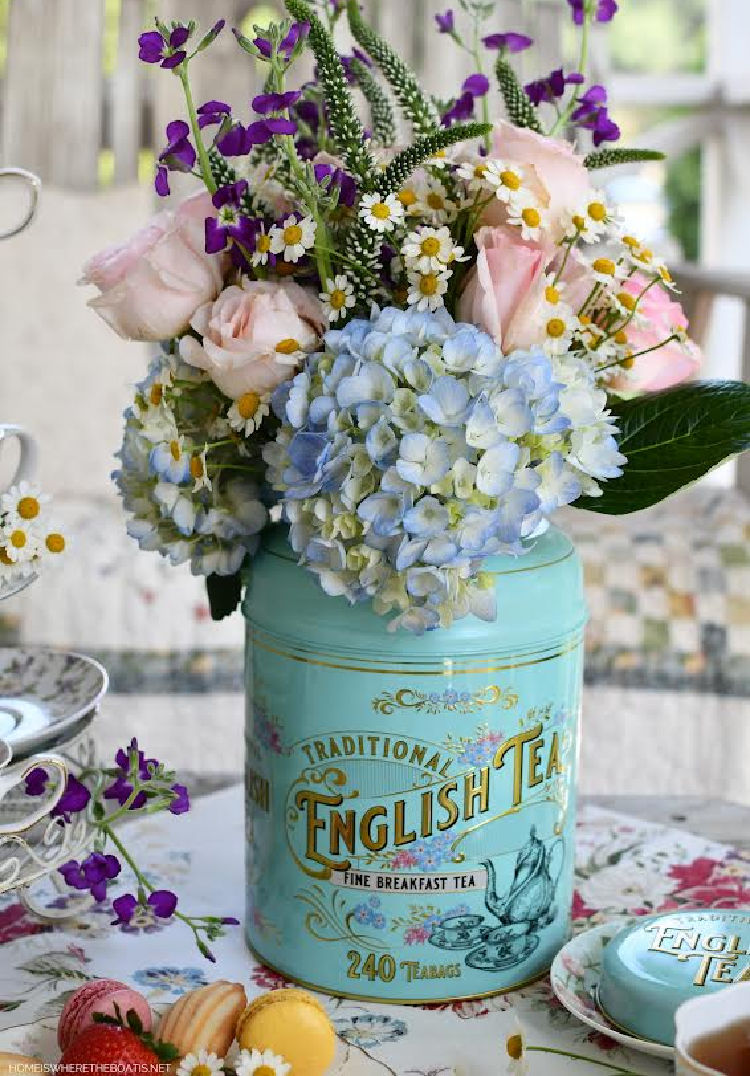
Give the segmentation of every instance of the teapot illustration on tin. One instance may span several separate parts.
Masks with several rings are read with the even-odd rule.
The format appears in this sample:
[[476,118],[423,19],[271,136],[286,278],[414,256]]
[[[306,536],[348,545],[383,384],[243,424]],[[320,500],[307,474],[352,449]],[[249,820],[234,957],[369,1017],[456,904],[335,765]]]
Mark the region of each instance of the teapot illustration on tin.
[[500,971],[521,963],[535,951],[540,941],[539,931],[553,922],[556,915],[555,898],[564,860],[564,842],[560,837],[548,846],[537,836],[536,827],[532,825],[528,841],[517,855],[513,877],[506,893],[500,892],[495,864],[490,858],[483,863],[487,870],[486,907],[497,923],[482,921],[479,916],[459,916],[447,918],[433,927],[429,942],[438,948],[471,949],[464,960],[468,967],[490,971]]

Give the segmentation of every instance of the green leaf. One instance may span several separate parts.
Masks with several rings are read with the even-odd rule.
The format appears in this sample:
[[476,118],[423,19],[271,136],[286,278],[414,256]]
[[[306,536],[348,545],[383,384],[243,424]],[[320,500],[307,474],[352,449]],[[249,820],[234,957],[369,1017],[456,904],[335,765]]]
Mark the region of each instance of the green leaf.
[[750,447],[750,385],[732,381],[687,383],[658,393],[632,399],[618,399],[612,403],[611,410],[620,430],[619,448],[629,458],[622,476],[603,483],[602,497],[581,497],[575,503],[576,507],[616,515],[638,511],[657,503],[699,478],[726,459]]
[[387,93],[380,85],[367,66],[360,60],[355,57],[351,62],[351,70],[355,76],[369,107],[374,138],[384,147],[390,147],[396,142],[397,132],[395,117]]
[[665,154],[659,151],[647,149],[628,148],[615,148],[590,152],[584,159],[585,166],[590,170],[631,163],[665,160]]
[[230,576],[223,576],[212,574],[206,577],[206,586],[212,620],[219,621],[232,614],[239,604],[242,592],[242,573],[238,572]]

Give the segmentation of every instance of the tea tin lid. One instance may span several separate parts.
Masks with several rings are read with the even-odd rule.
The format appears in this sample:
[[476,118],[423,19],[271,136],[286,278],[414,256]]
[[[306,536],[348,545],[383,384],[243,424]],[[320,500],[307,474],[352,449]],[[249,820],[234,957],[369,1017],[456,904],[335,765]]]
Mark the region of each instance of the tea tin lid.
[[623,1030],[644,1039],[672,1046],[675,1038],[674,1013],[683,1002],[718,991],[737,982],[750,980],[750,911],[704,909],[646,918],[616,935],[605,947],[599,989],[599,1002],[606,1015]]

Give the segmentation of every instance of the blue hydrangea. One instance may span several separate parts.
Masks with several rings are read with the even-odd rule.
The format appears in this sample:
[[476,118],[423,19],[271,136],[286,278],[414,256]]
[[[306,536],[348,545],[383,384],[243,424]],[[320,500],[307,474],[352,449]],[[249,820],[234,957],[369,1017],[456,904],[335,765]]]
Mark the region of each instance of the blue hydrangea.
[[379,614],[397,613],[389,626],[424,632],[471,613],[489,621],[496,617],[494,590],[482,566],[487,557],[502,553],[523,554],[555,508],[598,490],[597,481],[619,474],[622,462],[603,392],[596,388],[593,370],[571,356],[551,358],[539,350],[503,356],[491,338],[473,325],[457,324],[445,309],[428,313],[388,308],[325,335],[325,350],[309,358],[303,371],[276,391],[271,404],[281,424],[275,440],[263,449],[270,483],[281,495],[282,516],[289,522],[291,545],[328,594],[345,596],[351,603],[370,600]]
[[[137,385],[134,403],[125,411],[124,441],[118,454],[122,465],[112,474],[129,517],[126,529],[142,549],[156,551],[176,565],[188,562],[194,575],[237,573],[247,555],[255,552],[268,515],[255,482],[242,474],[241,459],[259,452],[250,442],[234,443],[225,413],[233,402],[222,395],[204,373],[164,354],[152,363],[147,377]],[[189,436],[197,428],[206,428],[205,415],[213,410],[216,417],[203,434],[216,439],[216,447]]]

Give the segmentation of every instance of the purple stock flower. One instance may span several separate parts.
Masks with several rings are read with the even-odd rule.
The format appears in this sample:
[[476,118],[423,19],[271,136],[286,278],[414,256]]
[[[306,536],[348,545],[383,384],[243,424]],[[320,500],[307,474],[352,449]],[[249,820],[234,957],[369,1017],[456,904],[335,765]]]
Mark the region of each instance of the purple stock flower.
[[597,148],[605,141],[617,141],[620,136],[620,128],[610,117],[606,106],[607,98],[607,91],[602,85],[594,84],[577,100],[577,106],[571,116],[571,121],[579,126],[592,132],[592,141]]
[[618,9],[617,0],[593,0],[593,4],[588,0],[568,0],[574,23],[579,26],[583,24],[585,14],[590,11],[594,16],[595,21],[603,23],[611,21],[614,17]]
[[59,872],[70,887],[80,891],[88,890],[97,902],[103,901],[106,896],[107,883],[117,877],[121,871],[121,865],[116,856],[93,853],[80,863],[73,859],[59,868]]
[[[119,776],[115,780],[103,793],[103,798],[107,800],[115,800],[122,808],[126,803],[134,791],[134,786],[123,777]],[[147,801],[147,797],[145,792],[141,790],[137,794],[128,810],[137,810],[144,806]]]
[[353,177],[340,168],[323,163],[314,164],[314,172],[317,183],[329,190],[334,187],[339,187],[339,204],[349,207],[353,206],[356,196],[357,188]]
[[454,33],[455,27],[455,18],[453,9],[448,9],[442,14],[436,14],[435,19],[437,26],[439,32],[443,34],[450,34]]
[[34,797],[43,795],[46,791],[49,778],[47,771],[40,767],[34,767],[24,778],[26,795]]
[[[293,23],[288,32],[279,44],[278,53],[289,61],[300,40],[306,38],[310,29],[309,23],[305,22]],[[254,39],[253,43],[264,58],[271,59],[273,52],[273,47],[270,39],[259,37]],[[235,35],[239,33],[235,30]]]
[[565,76],[562,68],[556,68],[547,77],[527,83],[524,88],[535,107],[545,101],[550,102],[563,96],[567,85],[579,85],[583,83],[584,79],[583,75],[577,72],[572,72]]
[[[272,54],[272,46],[270,40],[259,37],[254,39],[253,43],[261,54],[263,56],[267,59],[270,59]],[[235,34],[238,34],[235,29]]]
[[469,93],[474,97],[483,97],[489,90],[490,86],[489,79],[483,74],[477,73],[469,76],[464,82],[461,89],[465,93]]
[[203,129],[207,126],[223,122],[223,120],[231,114],[231,106],[224,102],[216,100],[211,100],[206,102],[197,109],[198,121],[199,128]]
[[175,784],[170,788],[175,795],[175,798],[169,806],[169,811],[174,815],[178,815],[189,812],[190,807],[190,803],[188,791],[185,785]]
[[[179,898],[170,890],[154,890],[146,900],[146,904],[157,918],[169,919],[174,914]],[[118,917],[111,925],[128,925],[132,919],[139,902],[133,894],[123,894],[112,902],[113,909]]]
[[523,34],[512,32],[507,32],[503,33],[497,33],[486,36],[482,39],[485,47],[492,50],[506,50],[510,53],[517,53],[525,50],[533,44],[533,39]]
[[264,116],[269,113],[282,111],[287,109],[297,103],[301,96],[301,91],[288,91],[284,93],[267,93],[261,94],[255,97],[252,102],[252,107],[254,111]]
[[225,157],[247,155],[254,146],[267,143],[276,134],[293,135],[297,129],[296,123],[288,118],[280,117],[270,117],[255,122],[245,127],[241,124],[236,124],[225,134],[217,140],[216,145]]
[[191,171],[196,161],[196,152],[188,137],[190,132],[188,124],[181,120],[175,120],[167,125],[166,132],[168,143],[159,156],[159,163],[169,170],[187,172]]
[[168,175],[168,169],[164,166],[158,166],[156,172],[154,183],[154,187],[157,194],[161,197],[167,197],[171,192]]
[[222,925],[229,925],[236,926],[240,925],[240,920],[234,917],[224,916],[226,917],[221,917],[220,921]]
[[471,92],[467,91],[460,95],[460,96],[454,103],[442,116],[441,120],[443,127],[449,127],[455,123],[470,120],[474,114],[474,96]]
[[143,61],[149,63],[159,63],[164,68],[170,69],[179,66],[185,59],[187,54],[183,47],[189,38],[189,29],[184,26],[177,26],[171,32],[166,42],[159,31],[148,31],[139,36],[139,58]]
[[212,196],[213,205],[218,211],[217,216],[205,218],[205,248],[207,253],[217,253],[225,249],[231,238],[248,248],[253,248],[257,229],[257,223],[241,213],[241,201],[248,188],[247,180],[241,180],[232,184],[221,187]]
[[320,112],[317,104],[310,100],[301,100],[295,105],[293,110],[297,117],[313,131],[317,131],[320,121]]
[[604,86],[597,84],[591,86],[588,90],[577,99],[577,106],[571,117],[572,121],[576,122],[580,119],[587,116],[593,111],[606,105],[607,101],[607,92]]
[[143,779],[149,779],[152,772],[159,764],[158,760],[153,758],[147,759],[139,746],[137,739],[133,738],[126,749],[121,747],[115,754],[115,764],[120,770],[123,776],[127,777],[130,773],[131,767],[131,756],[135,756],[139,776]]

